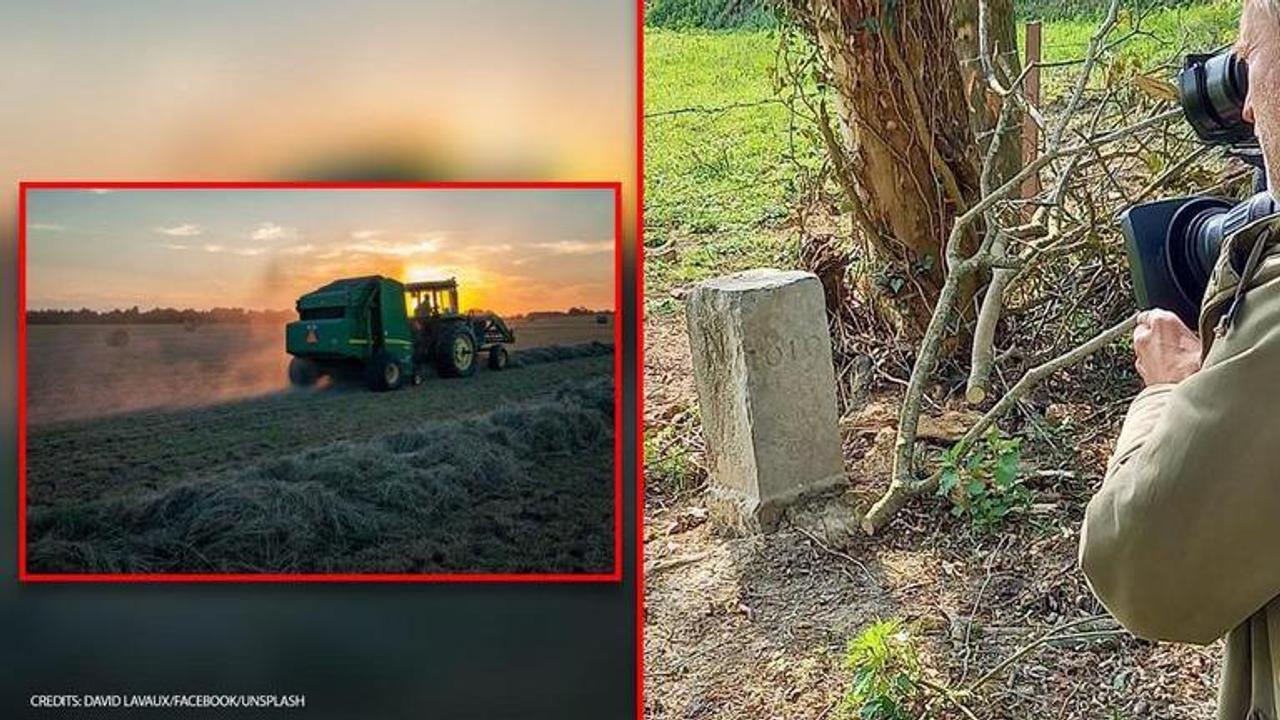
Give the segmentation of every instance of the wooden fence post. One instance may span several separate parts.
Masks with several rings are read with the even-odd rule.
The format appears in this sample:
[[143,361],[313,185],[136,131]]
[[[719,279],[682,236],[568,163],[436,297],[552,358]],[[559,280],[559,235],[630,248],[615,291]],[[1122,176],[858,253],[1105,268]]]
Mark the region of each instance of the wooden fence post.
[[[1027,22],[1025,26],[1025,61],[1024,66],[1029,68],[1025,82],[1025,96],[1030,104],[1038,108],[1040,101],[1040,69],[1036,64],[1041,61],[1041,22]],[[1033,162],[1039,155],[1039,128],[1029,112],[1023,117],[1023,165]],[[1039,173],[1033,173],[1022,182],[1021,194],[1024,199],[1035,198],[1041,191]],[[1029,215],[1035,209],[1028,205],[1026,210]]]

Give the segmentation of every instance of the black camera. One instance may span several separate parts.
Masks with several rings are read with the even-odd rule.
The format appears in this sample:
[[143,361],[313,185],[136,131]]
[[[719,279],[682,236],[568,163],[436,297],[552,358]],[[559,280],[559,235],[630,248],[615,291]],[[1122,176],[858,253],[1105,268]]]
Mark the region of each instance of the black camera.
[[1158,307],[1174,311],[1189,327],[1196,328],[1201,301],[1224,239],[1250,222],[1280,212],[1280,207],[1266,190],[1266,179],[1259,145],[1251,125],[1243,120],[1242,113],[1248,89],[1248,65],[1229,51],[1213,55],[1188,55],[1176,81],[1185,118],[1203,142],[1228,147],[1228,152],[1255,167],[1255,194],[1243,202],[1233,199],[1203,196],[1169,199],[1134,206],[1121,213],[1121,229],[1124,236],[1137,303],[1144,309]]

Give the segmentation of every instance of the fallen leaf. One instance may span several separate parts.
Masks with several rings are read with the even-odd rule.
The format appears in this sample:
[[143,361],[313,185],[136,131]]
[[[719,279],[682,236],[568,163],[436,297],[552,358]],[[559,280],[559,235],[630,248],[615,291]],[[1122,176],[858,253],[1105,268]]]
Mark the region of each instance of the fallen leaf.
[[1172,102],[1178,100],[1178,91],[1175,85],[1170,81],[1156,78],[1146,75],[1139,74],[1134,76],[1134,82],[1140,91],[1154,99],[1162,101]]

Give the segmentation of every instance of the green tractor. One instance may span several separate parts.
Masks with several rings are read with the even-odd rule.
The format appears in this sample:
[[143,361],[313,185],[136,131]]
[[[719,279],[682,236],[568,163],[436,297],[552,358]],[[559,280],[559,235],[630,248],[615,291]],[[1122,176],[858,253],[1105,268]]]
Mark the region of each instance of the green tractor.
[[489,313],[459,313],[456,279],[405,284],[379,275],[337,280],[299,298],[297,305],[299,319],[286,325],[286,350],[292,357],[287,374],[292,385],[309,388],[323,377],[361,373],[371,389],[382,391],[398,389],[407,379],[415,385],[422,382],[432,366],[442,377],[465,377],[474,374],[481,353],[487,353],[488,368],[499,371],[508,365],[508,353],[504,345],[515,341],[514,334],[499,316]]

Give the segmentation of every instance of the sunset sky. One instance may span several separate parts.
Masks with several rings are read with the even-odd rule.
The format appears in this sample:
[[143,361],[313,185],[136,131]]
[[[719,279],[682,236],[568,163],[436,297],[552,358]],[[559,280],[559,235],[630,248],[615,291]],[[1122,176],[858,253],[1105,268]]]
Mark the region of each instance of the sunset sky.
[[635,144],[635,3],[592,0],[489,0],[477,4],[442,0],[227,0],[211,2],[65,0],[51,3],[0,3],[0,26],[12,28],[0,48],[0,93],[24,101],[0,104],[0,128],[11,141],[0,147],[0,171],[13,170],[24,179],[85,178],[333,178],[382,176],[389,159],[403,178],[613,178],[630,176]]
[[379,273],[407,281],[458,277],[463,309],[481,308],[509,314],[571,307],[612,308],[614,301],[614,193],[610,190],[578,189],[534,190],[66,190],[29,190],[27,222],[28,308],[37,309],[157,307],[290,309],[298,296],[336,278]]

